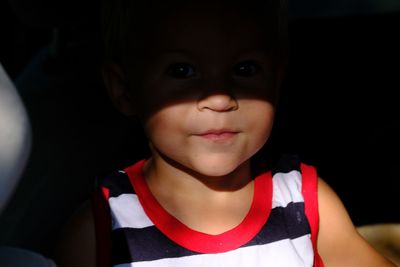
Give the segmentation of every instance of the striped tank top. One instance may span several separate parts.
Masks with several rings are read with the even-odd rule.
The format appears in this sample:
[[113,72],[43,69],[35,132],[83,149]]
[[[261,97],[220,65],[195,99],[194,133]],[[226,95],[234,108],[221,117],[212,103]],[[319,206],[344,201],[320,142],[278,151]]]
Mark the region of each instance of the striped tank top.
[[[315,169],[293,159],[280,163],[276,169],[263,173],[255,178],[253,202],[247,216],[237,227],[218,235],[210,235],[192,230],[163,209],[149,190],[142,174],[143,160],[123,170],[115,172],[101,181],[101,193],[103,208],[95,207],[95,218],[98,260],[99,266],[136,267],[218,267],[222,266],[237,267],[254,267],[258,266],[281,267],[323,267],[322,262],[316,250],[318,227],[317,178]],[[104,232],[106,227],[110,227],[109,239]],[[97,215],[103,212],[103,216]]]

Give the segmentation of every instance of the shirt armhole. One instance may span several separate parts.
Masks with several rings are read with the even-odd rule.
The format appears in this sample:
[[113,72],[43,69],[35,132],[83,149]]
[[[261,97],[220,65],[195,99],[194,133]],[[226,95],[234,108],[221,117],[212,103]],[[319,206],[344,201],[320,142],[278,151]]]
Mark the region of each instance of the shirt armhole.
[[93,192],[91,200],[93,213],[94,215],[96,242],[96,267],[110,267],[111,265],[111,224],[110,209],[108,203],[108,188],[102,188],[102,190],[97,190]]
[[317,242],[319,227],[319,221],[318,198],[318,178],[316,170],[314,167],[307,165],[302,163],[300,166],[302,175],[302,193],[304,198],[305,208],[305,213],[310,225],[311,231],[311,237],[314,253],[314,267],[324,267],[321,257],[319,255],[317,248]]

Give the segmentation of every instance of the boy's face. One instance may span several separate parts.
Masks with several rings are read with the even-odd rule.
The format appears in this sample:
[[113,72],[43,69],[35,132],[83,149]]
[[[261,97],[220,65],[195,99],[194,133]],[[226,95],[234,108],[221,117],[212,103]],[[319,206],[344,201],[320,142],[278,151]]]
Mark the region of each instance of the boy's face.
[[148,45],[143,55],[143,78],[140,101],[135,101],[135,106],[140,108],[139,112],[144,121],[144,126],[155,158],[170,160],[203,175],[212,176],[221,176],[229,174],[253,155],[264,145],[270,134],[274,116],[275,71],[271,63],[268,48],[268,41],[263,30],[251,19],[237,12],[224,12],[215,10],[223,10],[211,3],[201,7],[195,6],[183,9],[165,18],[160,26],[148,36]]

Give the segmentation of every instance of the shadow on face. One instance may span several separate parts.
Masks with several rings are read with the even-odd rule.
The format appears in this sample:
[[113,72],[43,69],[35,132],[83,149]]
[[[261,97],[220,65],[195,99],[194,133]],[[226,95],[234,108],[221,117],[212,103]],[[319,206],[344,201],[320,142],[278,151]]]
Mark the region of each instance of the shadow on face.
[[[269,28],[259,21],[259,14],[251,14],[249,10],[240,9],[240,4],[227,5],[221,2],[216,3],[209,1],[201,2],[195,1],[160,15],[160,10],[147,17],[150,23],[145,27],[146,31],[141,34],[141,40],[132,45],[128,53],[130,59],[123,71],[132,104],[135,108],[135,113],[144,119],[164,107],[184,103],[195,103],[213,96],[225,95],[236,100],[243,99],[253,99],[262,100],[275,104],[279,83],[278,75],[281,70],[276,61],[275,39]],[[160,16],[155,20],[155,14]]]

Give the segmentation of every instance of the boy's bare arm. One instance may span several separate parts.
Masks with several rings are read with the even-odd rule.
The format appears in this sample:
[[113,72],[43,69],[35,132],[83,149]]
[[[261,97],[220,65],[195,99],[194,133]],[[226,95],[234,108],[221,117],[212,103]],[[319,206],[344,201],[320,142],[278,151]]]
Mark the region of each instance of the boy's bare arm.
[[90,201],[86,201],[83,205],[73,216],[66,226],[59,239],[55,249],[54,259],[58,267],[96,267],[96,254],[95,231],[93,214]]
[[356,266],[371,267],[394,267],[396,266],[386,259],[373,249],[358,233],[341,201],[331,188],[321,179],[319,179],[318,192],[319,209],[320,217],[320,227],[318,239],[318,248],[320,255],[323,260],[326,267],[352,267]]

